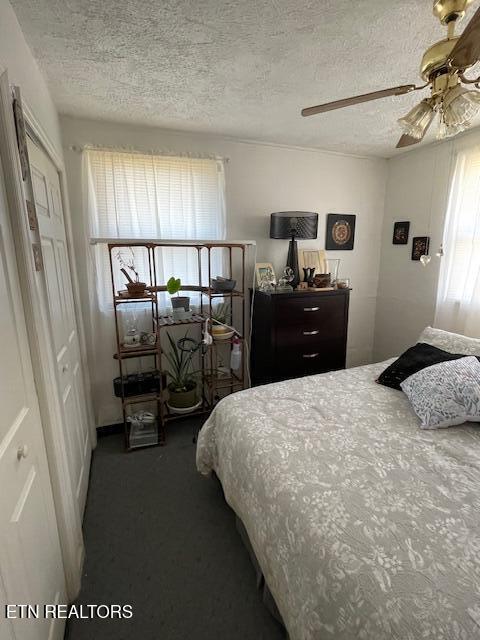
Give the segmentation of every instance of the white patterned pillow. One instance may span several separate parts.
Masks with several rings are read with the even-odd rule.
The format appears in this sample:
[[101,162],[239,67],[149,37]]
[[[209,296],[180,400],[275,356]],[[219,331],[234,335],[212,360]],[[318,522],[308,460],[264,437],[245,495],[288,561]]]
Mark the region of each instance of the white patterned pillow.
[[427,343],[450,353],[469,355],[475,355],[480,356],[480,339],[473,338],[458,334],[430,327],[426,327],[419,338],[418,342],[423,343]]
[[408,397],[415,412],[421,421],[421,428],[426,429],[443,428],[462,424],[469,421],[474,422],[480,422],[480,363],[476,357],[471,356],[456,360],[444,362],[430,366],[412,375],[401,383],[401,387]]

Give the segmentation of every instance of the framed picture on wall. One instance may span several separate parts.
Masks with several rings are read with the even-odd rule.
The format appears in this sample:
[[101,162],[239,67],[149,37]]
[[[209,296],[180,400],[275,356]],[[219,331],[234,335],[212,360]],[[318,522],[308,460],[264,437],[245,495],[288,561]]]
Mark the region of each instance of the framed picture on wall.
[[396,245],[404,245],[408,244],[410,221],[404,221],[402,222],[395,222],[394,225],[392,244]]
[[422,255],[428,255],[430,238],[426,236],[424,237],[415,237],[413,238],[411,259],[415,261],[420,261]]
[[356,215],[348,214],[327,214],[326,239],[325,246],[326,250],[353,250],[354,246]]

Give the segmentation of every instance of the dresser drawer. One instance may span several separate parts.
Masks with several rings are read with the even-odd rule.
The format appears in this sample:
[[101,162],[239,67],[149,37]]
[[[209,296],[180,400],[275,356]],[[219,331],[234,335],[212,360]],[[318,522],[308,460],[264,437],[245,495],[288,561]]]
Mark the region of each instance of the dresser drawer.
[[328,344],[324,343],[317,344],[315,348],[282,349],[277,350],[275,361],[275,371],[280,378],[291,378],[317,374],[340,369],[345,368],[345,354],[341,344]]
[[315,329],[321,327],[324,335],[330,332],[338,334],[339,325],[343,327],[345,320],[345,301],[343,297],[335,296],[326,297],[324,296],[320,297],[312,293],[306,296],[300,298],[287,300],[277,300],[275,305],[274,314],[274,321],[277,327],[282,324],[289,326],[298,326],[310,329]]
[[315,350],[318,345],[323,343],[326,340],[333,339],[344,334],[344,326],[337,326],[335,330],[335,335],[326,335],[320,319],[306,319],[303,323],[293,324],[282,323],[276,327],[275,343],[277,347],[281,349],[285,348],[288,349],[293,347],[297,350],[303,349],[308,351],[309,347]]

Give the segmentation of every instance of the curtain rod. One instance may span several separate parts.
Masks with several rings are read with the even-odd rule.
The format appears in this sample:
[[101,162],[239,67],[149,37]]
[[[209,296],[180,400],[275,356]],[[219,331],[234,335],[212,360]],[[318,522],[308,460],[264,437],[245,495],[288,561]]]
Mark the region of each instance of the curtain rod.
[[182,152],[165,149],[160,150],[156,149],[151,149],[147,151],[141,151],[138,149],[133,147],[117,146],[110,147],[102,145],[92,145],[94,144],[78,145],[69,145],[69,150],[78,153],[89,150],[144,155],[153,155],[173,157],[185,157],[195,159],[206,159],[219,161],[227,163],[229,162],[229,158],[214,154],[210,154],[189,152]]

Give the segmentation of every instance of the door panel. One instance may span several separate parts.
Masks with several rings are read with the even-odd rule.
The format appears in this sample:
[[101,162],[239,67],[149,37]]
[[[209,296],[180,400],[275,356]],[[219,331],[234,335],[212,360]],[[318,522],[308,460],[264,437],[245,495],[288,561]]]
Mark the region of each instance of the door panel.
[[48,301],[50,312],[50,317],[57,360],[59,359],[62,349],[65,344],[65,324],[63,315],[63,303],[59,278],[61,277],[56,258],[54,242],[51,238],[42,237],[42,249],[45,275],[47,284]]
[[[0,550],[1,589],[6,602],[11,604],[22,603],[28,604],[66,602],[65,581],[52,494],[37,398],[34,385],[32,367],[13,249],[13,241],[5,204],[4,190],[0,171],[0,334],[2,338],[2,356],[0,360],[0,404],[2,418],[0,422]],[[61,640],[64,625],[61,620],[5,620],[0,623],[2,637],[18,640]]]
[[72,289],[63,214],[60,184],[57,170],[45,152],[29,139],[28,144],[35,203],[37,209],[39,229],[41,237],[45,272],[47,282],[50,323],[58,368],[58,392],[63,401],[64,423],[69,454],[69,466],[72,476],[72,488],[77,497],[80,514],[83,513],[87,491],[91,450],[84,389],[82,379],[82,369]]
[[66,423],[68,426],[68,443],[73,466],[72,470],[73,472],[72,477],[76,479],[74,488],[75,494],[78,497],[81,490],[82,468],[82,456],[83,450],[80,432],[80,428],[77,409],[72,385],[68,384],[63,395],[63,401],[65,412]]

